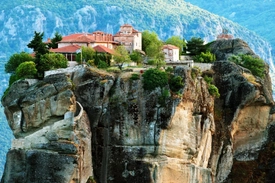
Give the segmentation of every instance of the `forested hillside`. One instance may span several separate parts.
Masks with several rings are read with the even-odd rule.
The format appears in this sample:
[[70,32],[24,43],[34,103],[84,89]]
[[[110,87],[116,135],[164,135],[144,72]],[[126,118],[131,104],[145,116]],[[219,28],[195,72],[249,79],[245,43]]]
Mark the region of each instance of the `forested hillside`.
[[79,1],[55,1],[51,0],[47,1],[35,0],[30,1],[24,0],[23,1],[15,0],[6,3],[0,7],[1,13],[0,17],[1,21],[0,26],[0,47],[2,51],[0,57],[5,60],[12,54],[23,50],[30,51],[26,49],[26,44],[31,40],[34,31],[45,32],[45,41],[48,37],[52,37],[56,31],[64,35],[77,32],[92,32],[96,30],[101,30],[110,33],[116,33],[121,25],[125,23],[131,24],[137,29],[141,31],[146,30],[155,31],[163,41],[173,35],[179,35],[187,40],[194,36],[203,38],[207,42],[215,40],[217,35],[221,33],[223,28],[228,29],[230,33],[234,36],[242,39],[249,43],[253,50],[267,61],[270,62],[271,55],[270,52],[271,49],[270,44],[257,35],[245,28],[224,18],[217,16],[181,0],[167,1],[169,0],[149,1],[144,2],[140,0],[130,1],[119,0],[114,2],[110,1],[81,0]]

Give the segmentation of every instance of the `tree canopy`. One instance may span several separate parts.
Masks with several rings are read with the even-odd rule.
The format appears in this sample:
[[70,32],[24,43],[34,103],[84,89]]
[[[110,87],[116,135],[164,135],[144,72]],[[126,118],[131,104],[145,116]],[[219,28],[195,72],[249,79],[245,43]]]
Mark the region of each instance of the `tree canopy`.
[[211,63],[215,61],[216,60],[216,56],[212,53],[209,51],[205,51],[207,52],[202,52],[198,55],[194,56],[194,60],[195,62],[206,63]]
[[265,63],[262,59],[254,57],[250,55],[246,55],[242,54],[240,55],[234,55],[229,58],[229,60],[250,70],[252,73],[254,75],[262,78],[264,76],[265,68]]
[[35,31],[34,33],[34,37],[27,46],[29,48],[33,49],[33,50],[37,55],[37,53],[41,55],[48,53],[49,51],[47,44],[43,42],[43,38],[44,34],[43,32],[41,33]]
[[198,55],[202,52],[206,52],[206,48],[204,44],[204,42],[201,38],[193,37],[192,36],[191,40],[187,41],[186,47],[187,45],[186,51],[187,49],[188,54],[193,56]]
[[132,61],[131,60],[129,54],[125,47],[121,45],[122,46],[118,46],[115,48],[116,54],[114,56],[114,60],[120,69],[121,70],[124,62],[125,63]]
[[[88,47],[82,46],[81,49],[81,53],[78,53],[76,60],[79,63],[83,62],[83,61],[88,62],[89,60],[93,60],[95,57],[96,53],[95,51],[92,47]],[[82,59],[82,62],[81,60]]]
[[53,69],[62,68],[66,68],[68,64],[67,58],[62,54],[52,53],[48,53],[41,56],[40,65],[38,66],[39,70],[44,72],[45,71]]
[[22,63],[16,68],[16,72],[15,74],[17,79],[26,78],[35,78],[37,73],[37,71],[35,63],[32,61],[27,61]]
[[22,63],[28,61],[34,61],[34,59],[30,54],[25,52],[20,52],[22,53],[16,53],[11,56],[8,61],[5,65],[5,72],[9,73],[13,73],[15,72],[17,67]]
[[161,52],[162,52],[162,47],[163,45],[161,40],[159,40],[158,35],[154,32],[150,32],[147,30],[145,30],[142,34],[142,50],[145,52],[147,56],[153,59],[154,58]]
[[52,38],[50,43],[48,45],[49,48],[54,48],[52,49],[57,48],[58,48],[58,42],[62,40],[62,35],[57,32],[55,32],[55,34],[54,38]]
[[166,40],[166,44],[170,44],[178,47],[180,51],[180,53],[184,51],[186,48],[186,44],[184,39],[183,39],[179,36],[173,36],[171,37]]
[[49,49],[47,44],[43,42],[43,38],[44,34],[43,32],[41,33],[35,31],[34,33],[34,37],[27,46],[32,49],[35,53],[35,62],[37,66],[38,73],[38,77],[42,77],[43,79],[44,74],[44,70],[40,63],[41,59],[40,59],[42,55],[49,53]]
[[130,59],[138,64],[140,64],[141,63],[143,59],[141,53],[138,51],[134,50],[130,55]]

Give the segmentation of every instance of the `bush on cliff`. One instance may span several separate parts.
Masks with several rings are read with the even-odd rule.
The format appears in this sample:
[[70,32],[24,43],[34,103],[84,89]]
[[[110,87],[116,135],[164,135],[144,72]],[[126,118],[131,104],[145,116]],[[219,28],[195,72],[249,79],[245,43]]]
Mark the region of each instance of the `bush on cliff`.
[[63,54],[49,53],[42,55],[40,60],[40,64],[41,65],[37,66],[40,70],[40,71],[44,71],[42,72],[49,70],[61,68],[66,68],[68,64],[68,60],[66,58]]
[[11,56],[8,61],[5,65],[5,72],[10,73],[14,73],[17,67],[22,63],[28,61],[34,61],[34,59],[30,54],[25,52],[20,52],[22,53],[16,53]]
[[178,76],[172,76],[169,80],[169,85],[170,89],[174,92],[178,92],[184,85],[184,83],[182,77]]
[[215,61],[216,59],[215,55],[209,51],[205,51],[207,52],[201,52],[200,54],[193,57],[195,62],[204,63],[211,63]]
[[26,78],[35,78],[37,74],[37,71],[35,63],[32,61],[28,61],[30,62],[24,62],[19,65],[16,69],[15,76],[16,74],[17,79]]
[[252,72],[253,75],[263,78],[265,69],[265,63],[262,59],[253,57],[250,55],[246,55],[242,54],[240,55],[234,55],[229,58],[229,61],[231,61],[248,69]]
[[158,87],[163,87],[167,85],[168,83],[168,78],[167,73],[158,69],[150,69],[146,71],[145,71],[143,75],[143,87],[146,91],[147,90],[151,91]]
[[204,80],[205,80],[208,86],[208,90],[209,94],[217,98],[221,97],[220,96],[220,94],[218,89],[213,83],[213,78],[208,76],[204,76]]
[[[15,73],[11,74],[10,78],[9,79],[9,87],[16,81],[20,79],[29,78],[36,78],[37,76],[37,71],[35,63],[32,61],[28,61],[20,64],[16,69]],[[6,91],[8,91],[9,88],[8,87]]]

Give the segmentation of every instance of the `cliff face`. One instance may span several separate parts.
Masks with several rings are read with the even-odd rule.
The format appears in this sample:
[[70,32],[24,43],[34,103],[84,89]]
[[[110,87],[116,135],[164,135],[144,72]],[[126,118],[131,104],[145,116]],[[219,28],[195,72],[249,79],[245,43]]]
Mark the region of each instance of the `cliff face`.
[[233,170],[237,161],[243,162],[254,161],[261,156],[262,150],[268,141],[268,127],[274,120],[272,112],[273,100],[271,96],[271,85],[269,76],[251,82],[240,67],[227,61],[220,60],[213,64],[213,70],[204,72],[203,75],[212,76],[216,85],[219,89],[221,97],[215,100],[209,93],[207,84],[196,69],[187,67],[176,67],[172,73],[176,76],[180,76],[184,82],[184,87],[180,90],[180,94],[167,93],[169,86],[158,88],[150,92],[143,89],[142,74],[138,80],[131,80],[132,72],[113,74],[92,68],[80,66],[74,70],[69,69],[62,74],[49,75],[43,80],[31,85],[29,81],[21,81],[14,84],[2,101],[7,118],[16,138],[11,149],[8,154],[4,175],[1,182],[67,182],[86,182],[90,176],[98,182],[153,182],[157,183],[172,182],[197,182],[206,183],[231,181],[235,174]]

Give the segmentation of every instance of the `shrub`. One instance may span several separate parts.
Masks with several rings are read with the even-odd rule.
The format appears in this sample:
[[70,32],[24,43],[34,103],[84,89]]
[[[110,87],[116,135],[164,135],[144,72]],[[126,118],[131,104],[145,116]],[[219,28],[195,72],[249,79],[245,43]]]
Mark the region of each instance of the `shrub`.
[[168,67],[164,70],[168,73],[171,73],[175,70],[171,67]]
[[133,73],[130,79],[132,80],[136,80],[140,79],[140,78],[139,74],[134,73],[134,75]]
[[194,56],[194,60],[195,62],[206,63],[211,63],[215,61],[216,59],[215,55],[210,52],[211,51],[205,51],[207,52],[202,52],[198,55]]
[[248,69],[252,72],[253,75],[263,78],[265,69],[265,63],[262,59],[253,57],[250,55],[246,55],[242,54],[237,56],[235,55],[231,56],[228,60],[240,65]]
[[88,66],[95,66],[94,61],[95,60],[88,60],[87,63]]
[[213,78],[212,77],[204,76],[204,80],[205,80],[207,84],[211,84],[213,80]]
[[212,77],[204,76],[204,80],[205,80],[208,86],[208,90],[210,94],[211,95],[218,98],[220,97],[219,91],[217,87],[213,84],[212,85],[213,79]]
[[32,61],[27,61],[29,62],[24,62],[22,63],[17,67],[15,75],[16,75],[17,79],[24,78],[35,78],[37,74],[37,71],[35,63]]
[[201,72],[200,68],[195,66],[195,67],[192,68],[191,72],[191,76],[193,80],[201,74]]
[[158,102],[161,106],[165,106],[166,102],[166,100],[170,95],[170,93],[168,89],[165,89],[161,90],[161,96],[158,97]]
[[18,81],[18,78],[16,74],[12,74],[9,79],[9,86],[11,86],[17,79]]
[[34,59],[30,54],[25,52],[20,52],[22,53],[16,53],[11,56],[8,61],[5,65],[5,72],[10,73],[11,73],[15,72],[16,68],[22,63],[28,61],[34,61]]
[[167,73],[162,71],[158,69],[150,69],[146,71],[145,71],[143,75],[143,87],[146,91],[147,90],[151,91],[158,87],[163,87],[167,85],[168,83],[168,78]]
[[175,92],[179,91],[184,85],[182,77],[178,76],[172,76],[170,80],[169,81],[169,86],[172,91]]
[[66,68],[68,64],[68,60],[66,58],[63,54],[49,53],[48,53],[41,56],[39,68],[41,71],[45,71],[55,69],[62,68]]
[[108,64],[105,62],[100,60],[97,66],[97,67],[101,69],[105,69],[108,68]]
[[208,90],[210,94],[211,95],[218,98],[220,97],[220,94],[218,89],[215,85],[211,84],[208,85]]

